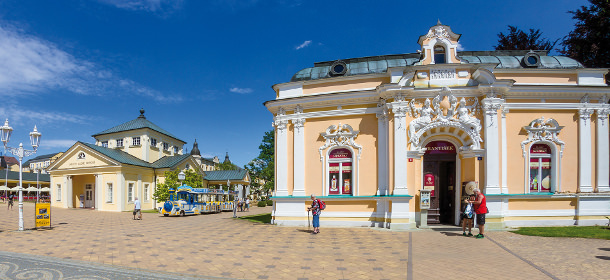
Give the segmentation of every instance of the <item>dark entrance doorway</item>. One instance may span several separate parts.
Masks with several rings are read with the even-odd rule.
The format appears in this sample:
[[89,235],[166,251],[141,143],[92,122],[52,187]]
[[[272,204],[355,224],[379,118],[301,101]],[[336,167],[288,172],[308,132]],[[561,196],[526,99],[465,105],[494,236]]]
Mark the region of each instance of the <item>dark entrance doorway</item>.
[[433,185],[429,184],[428,188],[433,189],[431,193],[430,209],[428,211],[428,224],[437,224],[442,223],[451,224],[455,224],[455,183],[455,169],[456,149],[454,145],[446,141],[433,141],[426,145],[427,150],[424,156],[424,175],[430,177],[431,174],[434,179]]

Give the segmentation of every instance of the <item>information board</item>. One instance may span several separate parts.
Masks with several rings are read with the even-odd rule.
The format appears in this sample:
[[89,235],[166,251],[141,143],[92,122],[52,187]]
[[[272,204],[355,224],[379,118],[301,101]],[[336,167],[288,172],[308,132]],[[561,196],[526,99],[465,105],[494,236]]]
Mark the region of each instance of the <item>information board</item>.
[[50,203],[36,203],[35,206],[35,222],[36,228],[43,227],[51,227],[51,218]]

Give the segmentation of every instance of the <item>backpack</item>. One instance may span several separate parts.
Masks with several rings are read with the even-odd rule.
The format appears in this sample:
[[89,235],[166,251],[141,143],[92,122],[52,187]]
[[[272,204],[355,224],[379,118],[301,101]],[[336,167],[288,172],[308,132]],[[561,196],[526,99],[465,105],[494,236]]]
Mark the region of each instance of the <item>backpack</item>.
[[465,209],[464,214],[468,219],[471,219],[473,216],[473,209],[471,205],[472,204],[468,204]]
[[319,208],[320,210],[324,210],[326,207],[326,206],[325,202],[324,202],[319,199],[318,198]]

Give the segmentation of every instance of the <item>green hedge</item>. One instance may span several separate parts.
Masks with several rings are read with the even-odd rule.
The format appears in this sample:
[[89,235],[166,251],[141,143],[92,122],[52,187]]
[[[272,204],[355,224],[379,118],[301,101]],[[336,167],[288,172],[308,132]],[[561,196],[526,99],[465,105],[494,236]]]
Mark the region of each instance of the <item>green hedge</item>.
[[271,200],[267,200],[266,203],[267,206],[273,206],[273,201]]
[[257,204],[258,207],[266,207],[267,205],[268,204],[264,201],[259,201]]

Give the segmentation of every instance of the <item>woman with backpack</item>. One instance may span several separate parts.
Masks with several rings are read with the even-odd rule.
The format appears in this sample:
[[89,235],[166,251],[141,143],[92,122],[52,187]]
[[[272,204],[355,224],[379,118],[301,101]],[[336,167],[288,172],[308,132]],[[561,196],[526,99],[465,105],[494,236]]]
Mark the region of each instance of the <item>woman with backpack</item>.
[[320,233],[319,226],[320,228],[319,220],[319,216],[321,212],[325,207],[325,203],[318,199],[317,200],[315,194],[311,194],[312,203],[310,207],[308,207],[308,211],[312,210],[313,221],[313,225],[314,229],[312,233],[312,234],[316,234]]

